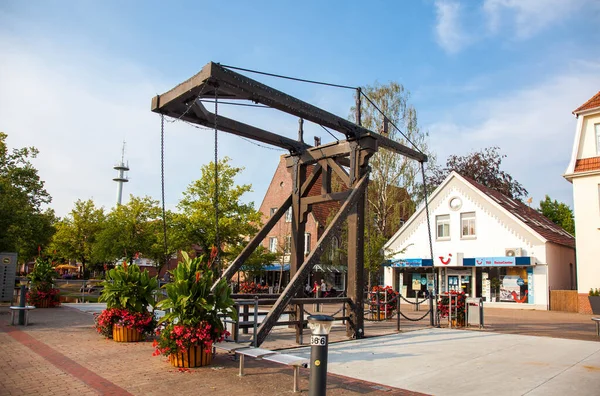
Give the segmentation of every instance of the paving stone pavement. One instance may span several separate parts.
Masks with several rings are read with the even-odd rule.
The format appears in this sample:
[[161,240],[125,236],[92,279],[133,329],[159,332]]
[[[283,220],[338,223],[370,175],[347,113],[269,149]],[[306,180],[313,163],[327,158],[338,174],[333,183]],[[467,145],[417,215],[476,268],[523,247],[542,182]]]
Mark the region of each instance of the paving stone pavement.
[[[277,364],[247,359],[245,377],[238,377],[238,363],[227,354],[217,353],[211,366],[181,371],[169,365],[164,357],[152,357],[153,348],[150,341],[137,343],[118,343],[101,338],[92,328],[93,317],[90,313],[63,306],[58,308],[40,309],[31,312],[30,326],[9,326],[8,307],[0,307],[0,395],[90,395],[95,394],[118,395],[162,395],[166,394],[189,395],[203,393],[218,395],[273,395],[292,394],[293,377],[292,369]],[[418,393],[409,392],[354,379],[332,375],[328,382],[328,395],[383,394],[414,395]],[[308,370],[302,370],[300,383],[301,393],[308,394]]]
[[[114,394],[153,395],[173,393],[180,395],[203,393],[219,395],[269,395],[292,394],[292,369],[277,364],[247,359],[247,376],[238,377],[238,363],[226,354],[218,353],[211,366],[182,372],[170,366],[163,357],[152,357],[152,342],[130,343],[117,343],[102,338],[92,329],[93,313],[103,308],[94,304],[79,304],[77,310],[67,304],[58,308],[31,311],[30,326],[8,326],[10,318],[7,306],[0,306],[0,395],[63,395]],[[551,337],[598,341],[590,315],[569,314],[557,312],[491,309],[486,311],[486,329],[479,331],[537,335]],[[401,382],[377,381],[375,376],[358,378],[330,373],[328,377],[328,395],[385,394],[411,395],[418,394],[392,386],[406,386]],[[275,329],[262,347],[275,349],[295,347],[293,332],[285,327]],[[371,336],[395,333],[396,322],[367,322],[366,335]],[[404,321],[401,329],[409,332],[427,327],[427,322],[411,323]],[[338,322],[332,334],[332,342],[345,340],[344,327]],[[308,370],[302,370],[300,385],[303,394],[308,394]],[[569,389],[569,381],[556,381],[557,389]],[[585,369],[593,371],[597,369],[595,362]],[[377,338],[369,338],[368,342],[377,342]],[[420,316],[419,311],[412,316]]]

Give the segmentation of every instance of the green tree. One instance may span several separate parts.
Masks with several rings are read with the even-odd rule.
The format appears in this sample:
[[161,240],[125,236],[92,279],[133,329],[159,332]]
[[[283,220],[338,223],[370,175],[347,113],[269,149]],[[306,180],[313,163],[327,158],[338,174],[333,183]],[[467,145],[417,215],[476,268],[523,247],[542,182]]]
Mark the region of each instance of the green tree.
[[499,147],[491,147],[476,151],[464,156],[452,155],[448,157],[445,167],[435,166],[430,166],[429,170],[428,185],[429,190],[432,191],[443,182],[443,181],[453,170],[462,176],[467,177],[487,187],[497,191],[511,198],[520,200],[527,196],[527,190],[509,174],[500,169],[502,161],[507,156],[500,154]]
[[39,247],[46,245],[54,232],[53,223],[55,219],[54,212],[50,209],[41,208],[50,203],[52,199],[44,187],[44,183],[40,178],[37,170],[30,161],[38,155],[38,150],[34,147],[9,150],[6,141],[8,135],[0,131],[0,251],[18,252],[20,262],[25,262],[32,258],[37,252]]
[[[381,251],[384,244],[400,227],[403,222],[415,212],[416,204],[422,195],[421,170],[419,162],[386,149],[381,149],[370,159],[370,183],[368,188],[365,227],[365,268],[370,275],[368,281],[370,286],[375,276],[380,270],[384,258]],[[376,131],[395,141],[412,148],[416,147],[427,155],[430,161],[434,161],[434,156],[430,151],[428,145],[428,133],[419,127],[416,108],[409,103],[410,93],[402,85],[395,82],[364,87],[363,91],[381,111],[377,110],[369,101],[363,99],[361,103],[362,125],[371,130]],[[393,125],[402,130],[401,134]],[[353,114],[356,108],[351,108]]]
[[575,225],[573,212],[567,204],[553,200],[546,194],[544,201],[540,201],[540,206],[538,211],[554,223],[558,225],[571,234],[575,236]]
[[68,215],[56,224],[56,232],[48,249],[51,254],[61,257],[78,260],[82,263],[84,274],[86,270],[86,266],[92,259],[93,250],[104,224],[105,217],[103,208],[97,208],[92,200],[83,201],[78,199],[74,205],[74,207]]
[[[402,221],[406,220],[415,210],[417,201],[422,194],[420,190],[421,186],[421,171],[419,162],[389,150],[381,149],[370,160],[371,173],[367,198],[369,222],[375,229],[369,232],[375,231],[389,239],[398,229]],[[402,85],[396,82],[391,82],[384,85],[377,83],[373,86],[367,86],[362,90],[380,110],[384,113],[385,117],[368,101],[363,99],[361,103],[362,125],[368,129],[379,132],[387,137],[408,147],[414,148],[413,143],[420,150],[430,157],[430,161],[435,159],[429,149],[427,140],[429,135],[418,126],[417,111],[409,102],[410,94]],[[396,130],[393,125],[401,129],[402,133]]]
[[160,246],[159,240],[162,230],[161,210],[157,201],[147,197],[136,197],[131,195],[128,203],[116,206],[108,215],[103,229],[98,238],[94,256],[97,260],[105,262],[125,257],[131,264],[137,255],[149,257],[156,254],[153,250]]
[[[258,231],[257,225],[261,222],[261,213],[254,208],[253,202],[247,204],[241,203],[241,197],[246,193],[251,191],[251,184],[235,185],[235,177],[241,173],[243,169],[229,165],[230,159],[226,157],[218,162],[218,221],[220,249],[232,250],[243,243],[244,236],[253,235]],[[214,162],[201,167],[201,178],[190,184],[178,206],[182,214],[186,216],[187,221],[184,225],[185,239],[188,245],[197,244],[206,252],[210,252],[212,246],[216,246],[216,227],[214,199],[215,193],[215,173]]]

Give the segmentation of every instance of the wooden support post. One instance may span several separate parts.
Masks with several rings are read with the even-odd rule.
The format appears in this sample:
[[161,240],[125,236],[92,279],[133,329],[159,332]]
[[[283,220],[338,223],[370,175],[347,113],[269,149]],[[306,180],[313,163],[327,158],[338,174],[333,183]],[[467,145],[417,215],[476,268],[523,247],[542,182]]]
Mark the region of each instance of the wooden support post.
[[291,249],[290,266],[290,277],[293,277],[304,260],[305,242],[305,220],[302,211],[301,199],[302,195],[302,185],[306,176],[306,166],[301,165],[298,157],[294,157],[295,162],[292,171],[293,186],[292,199]]
[[272,328],[293,297],[301,291],[304,286],[306,278],[324,251],[331,238],[336,233],[332,230],[338,229],[347,217],[349,212],[355,205],[358,198],[364,194],[368,180],[367,176],[363,176],[358,182],[350,195],[331,222],[325,230],[314,248],[288,284],[273,306],[271,310],[263,321],[258,331],[257,342],[257,346],[261,345],[264,341]]

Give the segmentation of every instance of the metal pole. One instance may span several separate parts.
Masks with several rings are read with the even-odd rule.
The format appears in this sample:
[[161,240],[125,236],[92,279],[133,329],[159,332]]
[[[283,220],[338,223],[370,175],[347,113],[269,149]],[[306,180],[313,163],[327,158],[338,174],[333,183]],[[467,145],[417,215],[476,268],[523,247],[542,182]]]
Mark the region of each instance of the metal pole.
[[257,343],[258,323],[258,296],[254,296],[254,324],[253,343],[253,347],[257,347]]
[[[26,305],[26,286],[21,284],[20,288],[20,292],[19,307],[25,307]],[[25,311],[26,310],[23,309],[19,310],[19,315],[18,324],[20,325],[24,325],[25,321]]]
[[312,315],[307,318],[312,331],[311,340],[311,354],[309,396],[326,396],[327,376],[328,350],[328,337],[330,329],[334,319],[333,317],[326,315]]
[[397,330],[399,333],[400,329],[400,321],[401,313],[400,315],[401,303],[401,298],[399,293],[396,298],[397,298]]
[[376,297],[376,310],[377,320],[380,320],[380,298],[378,290],[376,293],[375,291]]
[[429,296],[429,300],[430,318],[430,324],[433,328],[434,324],[434,320],[433,301],[433,296],[430,292]]
[[452,319],[451,321],[452,313],[452,294],[448,293],[448,302],[449,306],[448,313],[448,317],[449,327],[452,328]]

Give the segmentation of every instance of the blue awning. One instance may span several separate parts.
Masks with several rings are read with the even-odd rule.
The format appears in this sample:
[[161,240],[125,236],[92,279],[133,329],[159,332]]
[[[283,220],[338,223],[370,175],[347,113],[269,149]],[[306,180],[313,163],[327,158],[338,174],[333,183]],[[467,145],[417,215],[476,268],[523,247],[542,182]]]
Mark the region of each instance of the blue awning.
[[463,261],[463,266],[490,267],[522,266],[529,266],[535,264],[534,260],[530,257],[522,257],[507,256],[503,257],[486,257],[464,258]]
[[[265,264],[261,269],[263,271],[280,271],[281,269],[281,264],[277,263],[273,263],[269,264]],[[290,269],[290,264],[288,263],[289,264],[284,264],[283,269],[283,271],[289,271]],[[247,271],[248,269],[247,267],[243,266],[242,265],[241,270],[242,271]]]
[[404,259],[398,259],[388,260],[382,264],[384,266],[397,267],[433,267],[433,259],[426,259],[416,258],[408,259],[402,258]]

